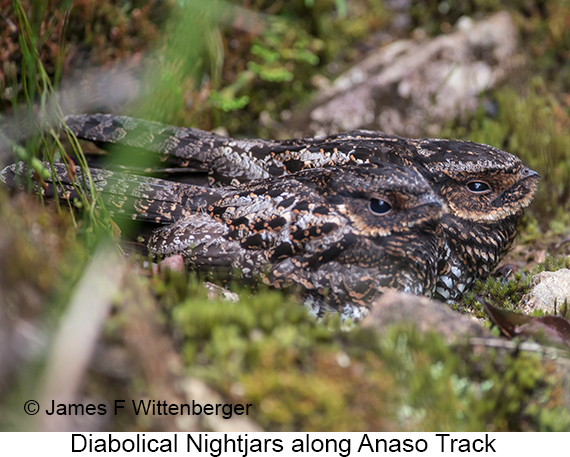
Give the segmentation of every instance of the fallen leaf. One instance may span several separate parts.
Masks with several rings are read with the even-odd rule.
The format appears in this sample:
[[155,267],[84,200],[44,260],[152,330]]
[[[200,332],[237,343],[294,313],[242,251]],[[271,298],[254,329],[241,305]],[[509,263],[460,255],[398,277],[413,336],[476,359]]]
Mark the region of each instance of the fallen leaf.
[[503,334],[509,338],[520,336],[532,337],[543,343],[562,345],[570,349],[570,321],[560,316],[548,316],[534,317],[495,307],[491,305],[484,300],[479,300],[491,320],[500,330]]

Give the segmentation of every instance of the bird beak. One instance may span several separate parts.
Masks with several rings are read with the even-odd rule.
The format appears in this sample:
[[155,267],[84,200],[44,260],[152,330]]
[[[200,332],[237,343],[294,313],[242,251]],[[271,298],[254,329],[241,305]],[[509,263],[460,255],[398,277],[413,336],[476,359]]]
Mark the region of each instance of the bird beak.
[[425,205],[434,206],[440,208],[443,206],[440,200],[436,195],[430,193],[422,196],[420,201],[421,205]]
[[522,172],[522,179],[526,179],[531,178],[540,179],[541,177],[541,175],[537,172],[527,167],[525,167]]

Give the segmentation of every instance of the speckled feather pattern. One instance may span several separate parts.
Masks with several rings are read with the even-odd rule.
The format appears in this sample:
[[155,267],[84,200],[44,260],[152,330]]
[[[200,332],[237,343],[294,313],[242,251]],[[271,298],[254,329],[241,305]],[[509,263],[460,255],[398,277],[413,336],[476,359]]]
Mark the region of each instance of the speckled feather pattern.
[[[211,189],[154,178],[93,169],[92,180],[112,214],[167,224],[154,232],[149,241],[149,251],[159,256],[181,254],[190,268],[201,270],[214,268],[239,269],[245,277],[259,277],[272,287],[300,286],[306,293],[306,302],[317,316],[329,311],[340,312],[344,318],[361,319],[377,296],[387,288],[395,288],[417,294],[431,295],[435,287],[441,239],[440,221],[442,205],[425,179],[413,170],[395,165],[380,164],[313,169],[233,186]],[[63,184],[39,188],[47,195],[56,191],[67,198],[73,198],[73,178],[63,164],[56,164],[56,174]],[[16,175],[26,172],[21,165],[14,165],[2,171],[2,180],[13,184]],[[371,202],[388,203],[388,207],[375,211]],[[81,182],[81,173],[77,166],[74,174]]]
[[[381,132],[360,130],[323,137],[282,140],[237,140],[216,135],[196,129],[175,127],[121,116],[99,114],[71,116],[66,119],[67,124],[79,137],[100,143],[121,143],[158,153],[164,167],[180,173],[186,171],[185,179],[191,181],[193,171],[200,170],[208,173],[210,187],[222,186],[322,167],[339,167],[387,162],[410,168],[421,174],[430,184],[443,205],[441,224],[442,235],[436,296],[447,301],[454,301],[478,279],[487,277],[512,245],[516,236],[516,229],[524,208],[530,204],[538,181],[538,175],[523,165],[516,156],[487,145],[466,141],[434,139],[411,139],[387,135]],[[472,193],[467,186],[473,182],[485,182],[491,191],[483,193]]]

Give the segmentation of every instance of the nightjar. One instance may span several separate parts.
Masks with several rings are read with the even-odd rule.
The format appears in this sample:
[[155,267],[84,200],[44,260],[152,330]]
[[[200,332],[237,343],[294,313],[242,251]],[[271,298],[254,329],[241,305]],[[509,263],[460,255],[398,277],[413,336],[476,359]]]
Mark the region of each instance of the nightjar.
[[540,175],[528,168],[515,156],[490,146],[468,141],[429,139],[410,139],[369,131],[356,131],[323,137],[283,140],[237,140],[190,128],[181,128],[127,117],[100,114],[69,116],[65,121],[77,136],[100,144],[117,143],[132,148],[134,164],[143,153],[150,151],[158,155],[164,171],[183,176],[185,181],[198,182],[207,173],[210,186],[225,185],[296,172],[311,168],[368,164],[387,162],[414,169],[426,178],[444,205],[441,221],[443,236],[439,260],[436,296],[447,301],[455,301],[479,278],[487,277],[514,242],[517,228],[523,209],[529,205],[535,192]]
[[[361,319],[377,296],[387,288],[395,288],[415,294],[432,295],[435,286],[441,230],[440,221],[442,205],[424,178],[412,169],[390,164],[366,165],[312,169],[223,188],[208,188],[158,179],[96,169],[92,169],[93,182],[112,213],[167,225],[156,230],[149,240],[149,251],[161,257],[180,253],[190,267],[198,270],[214,268],[239,268],[244,276],[260,275],[264,282],[276,288],[298,285],[306,292],[306,303],[317,316],[327,311],[339,311],[344,318]],[[40,188],[44,194],[55,191],[66,198],[72,197],[75,189],[64,164],[55,164],[59,185]],[[0,179],[15,186],[17,176],[27,172],[20,163],[2,170]],[[81,171],[77,166],[75,179],[82,180]]]

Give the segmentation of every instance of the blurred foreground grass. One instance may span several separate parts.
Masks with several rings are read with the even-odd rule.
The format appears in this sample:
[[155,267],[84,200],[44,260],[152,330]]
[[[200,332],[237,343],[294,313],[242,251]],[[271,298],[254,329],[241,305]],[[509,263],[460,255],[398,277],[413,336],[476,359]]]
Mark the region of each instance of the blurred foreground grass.
[[[468,345],[449,346],[437,334],[422,334],[412,327],[396,326],[381,334],[367,328],[342,329],[335,318],[318,323],[305,314],[294,294],[237,287],[240,298],[235,304],[210,298],[199,280],[191,274],[137,275],[131,258],[122,288],[112,298],[112,311],[92,352],[93,357],[74,402],[111,402],[117,398],[177,398],[175,381],[194,378],[206,383],[228,402],[255,404],[251,419],[265,430],[378,430],[570,430],[570,415],[563,405],[564,391],[551,361],[525,351],[475,351]],[[89,0],[50,3],[7,1],[14,27],[5,29],[2,36],[10,51],[2,62],[2,120],[21,119],[26,132],[39,132],[14,149],[16,157],[40,169],[37,160],[66,158],[54,120],[63,114],[53,104],[54,84],[75,67],[109,64],[116,59],[143,61],[145,96],[124,107],[123,113],[209,129],[223,127],[228,133],[269,136],[272,123],[283,120],[295,105],[306,103],[322,75],[332,76],[359,54],[357,45],[389,26],[396,14],[380,2],[362,0],[353,2],[336,1],[247,2],[251,11],[235,10],[220,2],[95,2]],[[46,361],[65,320],[71,297],[85,275],[89,259],[100,244],[115,237],[112,227],[96,196],[84,192],[79,215],[65,207],[45,207],[29,196],[0,193],[0,338],[4,340],[0,376],[0,428],[24,430],[39,426],[22,413],[22,403],[46,388]],[[563,1],[544,9],[511,2],[539,68],[529,65],[536,78],[521,78],[520,86],[485,95],[497,107],[493,113],[483,108],[466,124],[450,125],[446,137],[467,137],[512,151],[545,177],[536,204],[527,218],[523,239],[528,243],[568,232],[570,149],[568,133],[569,86],[557,76],[567,65],[558,58],[570,45],[570,36],[555,27],[561,17],[570,17],[570,7]],[[491,280],[479,290],[495,303],[508,306],[528,288],[528,275],[522,274],[507,282]],[[175,426],[171,423],[130,415],[83,424],[85,428],[116,430],[165,430]],[[459,17],[451,7],[448,16],[438,7],[436,24],[420,24],[437,34]],[[490,11],[502,7],[500,2],[467,2],[474,11]],[[414,10],[411,23],[398,33],[409,33],[419,20]],[[69,138],[82,165],[84,160],[73,138]],[[10,350],[21,338],[21,351]],[[566,264],[560,259],[553,263],[556,268]],[[85,321],[85,333],[94,323]]]

